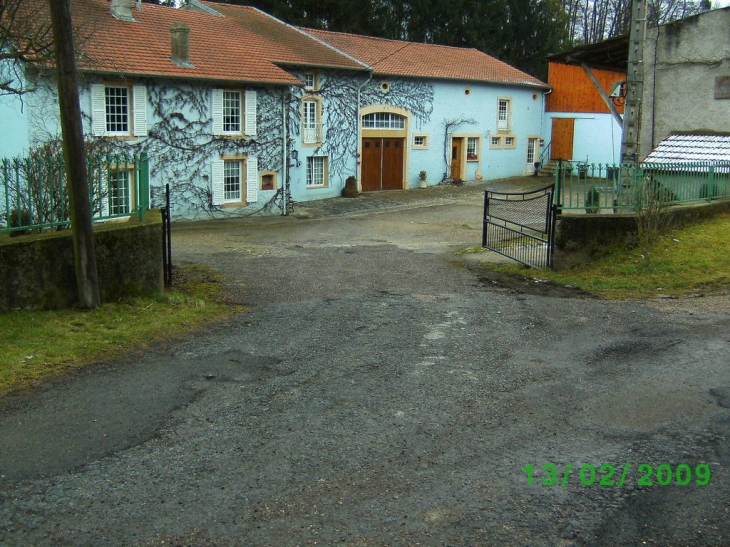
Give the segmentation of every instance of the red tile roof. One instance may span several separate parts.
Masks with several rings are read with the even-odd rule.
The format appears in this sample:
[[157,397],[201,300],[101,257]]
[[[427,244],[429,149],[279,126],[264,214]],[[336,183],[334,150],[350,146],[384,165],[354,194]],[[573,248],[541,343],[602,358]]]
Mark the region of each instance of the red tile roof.
[[521,85],[548,88],[547,84],[491,56],[472,48],[462,48],[384,39],[350,34],[311,29],[303,29],[309,34],[364,62],[374,69],[376,74],[383,75],[447,79]]
[[[363,70],[363,65],[302,33],[302,32],[250,7],[209,4],[226,17],[144,3],[141,10],[133,7],[132,14],[135,22],[122,21],[109,14],[109,0],[72,0],[72,12],[77,35],[77,48],[83,52],[77,66],[81,71],[133,76],[151,76],[247,83],[302,84],[299,80],[277,65],[281,63]],[[170,60],[171,52],[170,26],[175,23],[187,23],[190,27],[190,69],[180,66]],[[47,1],[31,0],[38,3],[38,10],[47,16]]]
[[[82,53],[77,65],[81,71],[124,76],[150,76],[243,83],[302,84],[299,80],[284,70],[282,66],[305,66],[363,71],[372,66],[379,75],[404,76],[486,82],[542,87],[546,84],[478,50],[392,40],[292,27],[252,7],[200,1],[202,5],[224,16],[145,3],[141,9],[132,8],[133,22],[120,20],[110,15],[110,0],[71,0],[77,47]],[[171,61],[170,25],[184,23],[190,26],[190,67],[182,67]],[[24,5],[34,7],[37,21],[49,21],[47,0],[25,0]]]

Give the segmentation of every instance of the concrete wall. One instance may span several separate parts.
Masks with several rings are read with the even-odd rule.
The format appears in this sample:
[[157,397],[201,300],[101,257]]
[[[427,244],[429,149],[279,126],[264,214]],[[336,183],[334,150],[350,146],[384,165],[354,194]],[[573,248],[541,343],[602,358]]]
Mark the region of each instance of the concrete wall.
[[644,101],[642,109],[639,156],[643,159],[659,142],[672,132],[703,130],[726,132],[730,129],[730,99],[715,99],[715,81],[717,77],[730,77],[730,7],[708,12],[659,27],[648,29],[644,55]]
[[[635,214],[592,214],[590,215],[559,215],[557,223],[555,241],[554,267],[559,270],[571,268],[606,254],[615,247],[635,242],[637,227]],[[730,200],[725,199],[706,203],[696,203],[688,205],[672,207],[668,212],[671,225],[678,226],[699,222],[730,211]]]
[[[20,309],[54,309],[74,306],[77,301],[77,297],[72,236],[70,230],[59,232],[49,232],[42,234],[0,238],[0,313]],[[113,301],[125,295],[139,295],[150,294],[163,290],[162,238],[162,224],[158,212],[148,211],[148,221],[143,224],[133,221],[122,223],[108,223],[95,226],[95,243],[100,289],[102,301]]]

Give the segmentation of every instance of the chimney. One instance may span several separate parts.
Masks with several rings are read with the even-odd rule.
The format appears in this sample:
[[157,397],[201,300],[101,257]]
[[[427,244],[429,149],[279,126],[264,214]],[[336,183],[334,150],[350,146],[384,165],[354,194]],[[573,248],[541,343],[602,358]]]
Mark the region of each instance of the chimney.
[[171,60],[178,65],[185,67],[190,67],[194,66],[190,62],[189,40],[190,30],[189,25],[182,23],[175,23],[170,26],[171,38]]
[[111,0],[110,13],[117,19],[125,21],[134,22],[135,20],[132,15],[132,8],[135,4],[135,0]]

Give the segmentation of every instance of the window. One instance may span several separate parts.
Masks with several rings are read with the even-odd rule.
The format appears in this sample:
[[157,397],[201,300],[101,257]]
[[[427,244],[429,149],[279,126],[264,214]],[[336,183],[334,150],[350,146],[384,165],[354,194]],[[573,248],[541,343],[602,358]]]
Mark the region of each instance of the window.
[[124,87],[105,87],[105,105],[106,133],[120,133],[127,134],[129,131],[129,97],[128,88]]
[[91,89],[92,117],[92,133],[96,136],[116,137],[147,136],[147,96],[146,87],[137,85],[132,86],[120,85],[92,84]]
[[502,136],[492,136],[490,139],[490,149],[512,149],[516,148],[516,137],[513,135],[504,135]]
[[252,90],[241,91],[235,90],[212,89],[212,124],[213,134],[226,137],[232,137],[255,136],[257,125],[257,92]]
[[318,144],[322,142],[322,125],[320,117],[320,104],[318,100],[310,99],[304,99],[302,105],[302,138],[304,144]]
[[370,113],[362,117],[362,127],[365,129],[392,129],[394,130],[405,129],[405,117],[397,114],[385,112]]
[[317,79],[315,73],[308,72],[304,74],[304,86],[306,90],[313,90],[317,89]]
[[427,135],[414,135],[413,148],[416,149],[428,149],[428,139]]
[[108,182],[108,213],[110,216],[130,214],[131,210],[131,173],[129,169],[123,168],[112,168],[109,173]]
[[237,202],[241,201],[242,177],[242,162],[239,160],[224,160],[224,176],[223,180],[224,190],[224,203]]
[[261,174],[261,181],[260,188],[262,191],[273,190],[277,190],[276,173],[274,172],[267,172]]
[[498,114],[497,129],[500,131],[505,131],[510,129],[511,99],[498,99]]
[[474,161],[479,159],[480,141],[479,137],[467,137],[467,160]]
[[242,125],[241,120],[242,116],[241,101],[241,93],[238,91],[223,91],[223,134],[236,134],[241,133],[241,129]]
[[527,157],[527,164],[534,164],[536,155],[537,144],[538,138],[534,137],[528,138]]
[[258,201],[259,179],[257,158],[251,156],[240,155],[236,156],[226,156],[212,161],[212,204],[220,206],[239,206],[245,202],[252,203]]
[[322,156],[309,156],[307,162],[306,183],[307,187],[325,187],[327,184],[327,158]]

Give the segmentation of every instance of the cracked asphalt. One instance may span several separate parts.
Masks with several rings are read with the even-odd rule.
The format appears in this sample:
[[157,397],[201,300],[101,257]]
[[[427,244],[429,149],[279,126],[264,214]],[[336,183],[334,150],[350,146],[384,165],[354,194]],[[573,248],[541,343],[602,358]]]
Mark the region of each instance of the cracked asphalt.
[[293,217],[265,217],[174,225],[174,260],[208,264],[223,273],[229,300],[248,306],[245,312],[135,353],[89,367],[77,375],[51,382],[34,394],[8,398],[0,403],[0,544],[4,546],[497,546],[725,546],[730,544],[730,300],[727,294],[669,301],[615,302],[499,288],[479,280],[478,261],[489,255],[455,251],[480,244],[481,191],[465,188],[387,197],[393,205],[360,210],[350,204],[328,216],[325,205],[302,205]]

